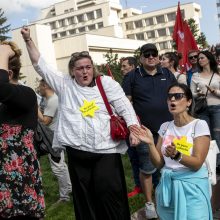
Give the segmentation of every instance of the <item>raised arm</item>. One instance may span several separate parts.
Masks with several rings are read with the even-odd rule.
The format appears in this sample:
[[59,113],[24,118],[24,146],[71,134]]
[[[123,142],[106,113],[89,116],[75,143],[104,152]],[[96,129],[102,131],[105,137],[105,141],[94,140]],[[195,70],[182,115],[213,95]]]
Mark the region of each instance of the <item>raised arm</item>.
[[29,56],[33,65],[37,64],[40,56],[40,53],[32,40],[30,36],[30,29],[26,26],[25,26],[21,29],[21,33],[26,44],[27,50],[28,50]]

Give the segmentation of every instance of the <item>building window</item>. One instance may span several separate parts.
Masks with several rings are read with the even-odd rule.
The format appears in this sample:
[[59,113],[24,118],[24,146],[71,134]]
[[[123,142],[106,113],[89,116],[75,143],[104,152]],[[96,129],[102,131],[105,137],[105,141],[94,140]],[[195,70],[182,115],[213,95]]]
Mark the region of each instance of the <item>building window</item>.
[[59,27],[64,27],[65,25],[65,20],[63,19],[61,20],[59,20]]
[[63,13],[68,13],[69,11],[69,9],[67,9],[63,11],[65,12]]
[[89,31],[96,29],[95,24],[91,25],[89,25],[88,28]]
[[135,35],[133,34],[131,34],[126,36],[128,37],[126,38],[131,39],[135,39]]
[[133,30],[134,29],[133,22],[127,22],[125,23],[126,27],[126,30]]
[[164,23],[165,22],[164,15],[159,15],[161,16],[156,16],[157,24]]
[[74,24],[75,24],[75,22],[74,17],[70,17],[69,19],[68,17],[68,21],[69,25]]
[[51,30],[56,29],[56,22],[51,22],[50,24]]
[[181,14],[183,19],[185,19],[185,11],[183,10],[181,10]]
[[169,30],[169,35],[172,35],[173,33],[174,27],[172,26],[168,28]]
[[103,28],[103,22],[100,22],[96,25],[98,25],[98,29]]
[[166,42],[161,42],[160,41],[159,46],[161,50],[168,49],[168,42],[164,41]]
[[52,34],[52,39],[56,39],[57,38],[57,34]]
[[50,14],[52,15],[50,16],[55,16],[56,15],[55,8],[51,9]]
[[152,17],[150,18],[145,19],[146,26],[149,26],[155,24],[153,22],[153,18]]
[[66,36],[66,32],[64,31],[65,32],[60,32],[60,37],[65,37]]
[[146,31],[147,37],[148,39],[155,38],[155,31],[148,31],[147,33]]
[[72,12],[74,11],[74,8],[70,8],[69,11]]
[[78,29],[79,33],[85,32],[85,27],[81,27],[79,28]]
[[102,16],[102,11],[103,10],[99,9],[97,10],[96,11],[96,18],[101,18]]
[[76,34],[76,29],[71,29],[70,31],[69,29],[69,34],[72,35]]
[[166,29],[164,28],[162,29],[158,29],[157,32],[158,30],[158,35],[159,37],[166,36]]
[[94,12],[93,11],[91,12],[86,13],[87,17],[88,20],[92,20],[96,17],[94,17]]
[[77,14],[77,18],[78,22],[83,22],[84,20],[84,15],[82,14],[78,15]]
[[144,33],[140,33],[136,34],[136,39],[139,40],[144,40]]
[[123,15],[124,18],[128,17],[128,15],[129,14],[125,13]]
[[174,21],[176,18],[176,13],[174,12],[167,14],[168,21]]
[[139,21],[134,21],[135,26],[136,28],[140,28],[143,27],[142,20],[137,20]]

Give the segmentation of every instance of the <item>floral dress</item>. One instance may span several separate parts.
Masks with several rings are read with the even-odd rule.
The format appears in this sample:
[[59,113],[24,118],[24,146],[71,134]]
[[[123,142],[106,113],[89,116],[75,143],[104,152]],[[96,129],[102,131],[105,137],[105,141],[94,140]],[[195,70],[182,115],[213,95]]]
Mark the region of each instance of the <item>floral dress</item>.
[[37,159],[36,152],[33,145],[33,132],[31,129],[27,129],[23,130],[21,125],[11,125],[3,124],[0,128],[0,148],[1,146],[0,155],[0,183],[0,216],[6,218],[13,217],[11,216],[25,215],[39,218],[44,216],[44,207],[45,209],[43,190],[42,192],[41,175],[39,169],[39,163]]
[[38,162],[37,155],[33,143],[34,130],[37,128],[37,100],[35,92],[30,88],[26,86],[11,84],[9,81],[8,72],[4,70],[0,69],[0,219],[20,216],[22,219],[22,216],[38,218],[42,218],[44,215],[44,211],[45,207],[39,161]]

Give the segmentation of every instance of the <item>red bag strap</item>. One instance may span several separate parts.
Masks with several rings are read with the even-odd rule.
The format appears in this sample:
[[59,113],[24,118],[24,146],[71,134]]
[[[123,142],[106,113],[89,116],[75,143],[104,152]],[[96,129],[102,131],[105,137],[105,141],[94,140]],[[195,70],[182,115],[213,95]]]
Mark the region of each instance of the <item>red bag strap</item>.
[[97,85],[102,97],[108,112],[111,117],[113,114],[112,110],[108,101],[106,94],[102,85],[101,78],[101,76],[97,76],[96,79],[96,81]]

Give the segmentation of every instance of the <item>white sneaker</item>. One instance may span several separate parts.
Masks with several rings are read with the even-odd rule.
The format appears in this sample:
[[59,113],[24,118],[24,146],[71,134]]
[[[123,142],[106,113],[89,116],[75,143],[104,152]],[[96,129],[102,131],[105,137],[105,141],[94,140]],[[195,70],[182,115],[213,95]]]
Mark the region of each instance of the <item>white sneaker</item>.
[[148,203],[145,203],[145,214],[147,219],[151,219],[158,218],[155,208],[155,207],[154,203],[150,202],[146,202]]

